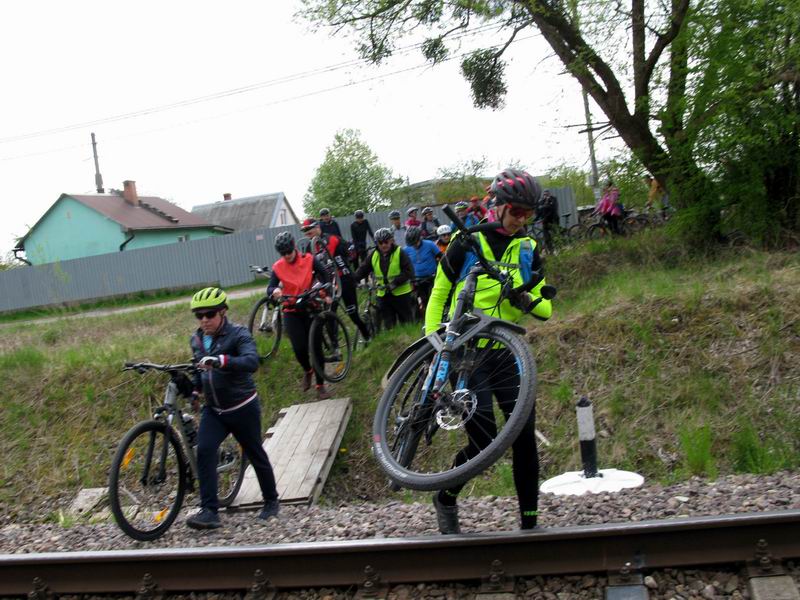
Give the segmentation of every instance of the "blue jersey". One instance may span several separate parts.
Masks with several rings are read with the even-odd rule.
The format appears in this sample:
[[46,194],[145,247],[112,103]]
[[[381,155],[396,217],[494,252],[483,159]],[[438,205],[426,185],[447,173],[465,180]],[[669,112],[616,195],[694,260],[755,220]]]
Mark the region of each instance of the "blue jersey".
[[420,278],[434,275],[438,264],[437,259],[441,252],[435,243],[429,240],[422,240],[421,245],[417,248],[408,245],[404,249],[414,267],[415,277]]

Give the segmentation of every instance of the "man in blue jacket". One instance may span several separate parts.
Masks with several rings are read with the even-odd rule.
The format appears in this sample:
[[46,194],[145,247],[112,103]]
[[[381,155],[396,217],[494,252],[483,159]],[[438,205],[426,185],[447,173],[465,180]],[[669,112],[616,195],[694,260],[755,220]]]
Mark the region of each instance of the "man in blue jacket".
[[201,503],[201,511],[187,519],[187,526],[196,529],[213,529],[222,526],[219,518],[217,466],[219,447],[228,434],[232,434],[253,466],[260,486],[264,503],[258,519],[267,520],[279,513],[279,501],[273,469],[262,446],[260,401],[252,375],[260,365],[256,346],[247,328],[232,323],[226,318],[227,306],[225,292],[218,288],[210,287],[199,291],[192,298],[190,306],[200,326],[192,337],[190,343],[195,363],[203,370],[195,378],[195,392],[198,396],[201,391],[205,399],[198,433],[197,456]]
[[432,240],[422,239],[422,233],[420,227],[410,227],[406,233],[406,245],[405,250],[414,268],[414,287],[416,294],[420,318],[424,317],[428,299],[432,289],[439,257],[443,254]]

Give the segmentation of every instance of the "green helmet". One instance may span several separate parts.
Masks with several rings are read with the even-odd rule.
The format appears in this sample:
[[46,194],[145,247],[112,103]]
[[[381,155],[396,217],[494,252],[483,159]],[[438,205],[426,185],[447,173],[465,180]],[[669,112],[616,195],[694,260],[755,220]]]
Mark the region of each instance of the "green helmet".
[[214,308],[220,308],[226,306],[227,295],[222,289],[214,287],[209,287],[201,290],[194,294],[190,304],[191,310]]

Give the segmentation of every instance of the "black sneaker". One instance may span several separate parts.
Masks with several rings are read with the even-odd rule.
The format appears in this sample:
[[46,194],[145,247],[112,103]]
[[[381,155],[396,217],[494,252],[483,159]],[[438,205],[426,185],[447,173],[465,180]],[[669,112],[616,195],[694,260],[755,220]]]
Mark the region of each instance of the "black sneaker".
[[450,506],[441,504],[439,500],[437,492],[433,497],[433,504],[435,508],[440,533],[445,534],[461,534],[460,530],[457,505]]
[[200,530],[221,528],[221,522],[217,514],[209,509],[204,508],[199,512],[187,518],[186,523],[188,527]]
[[258,517],[258,519],[266,521],[270,519],[277,517],[280,509],[280,505],[278,499],[265,502],[265,503]]

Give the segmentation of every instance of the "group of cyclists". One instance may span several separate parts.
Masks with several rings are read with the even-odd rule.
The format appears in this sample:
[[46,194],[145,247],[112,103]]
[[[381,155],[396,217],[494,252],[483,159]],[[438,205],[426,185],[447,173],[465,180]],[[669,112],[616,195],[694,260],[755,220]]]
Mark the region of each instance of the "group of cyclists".
[[[309,241],[299,245],[290,232],[279,233],[274,246],[281,258],[273,264],[267,294],[282,303],[284,326],[303,374],[300,387],[305,391],[316,385],[317,399],[330,398],[322,377],[311,366],[308,343],[311,316],[293,301],[316,283],[330,284],[336,274],[341,282],[341,300],[347,313],[368,343],[370,334],[356,311],[356,283],[371,277],[376,287],[380,315],[386,325],[413,321],[417,309],[423,320],[426,335],[438,331],[449,302],[454,302],[470,268],[476,263],[474,249],[479,247],[485,258],[513,274],[514,282],[528,282],[543,268],[536,241],[528,236],[526,228],[543,194],[538,182],[526,172],[508,169],[495,176],[488,191],[489,204],[476,197],[455,205],[455,212],[468,227],[484,221],[499,221],[496,229],[471,233],[478,245],[470,245],[448,224],[439,224],[431,207],[422,208],[420,221],[417,207],[408,208],[406,222],[401,224],[399,211],[391,211],[391,226],[373,232],[362,211],[357,211],[351,229],[357,264],[353,269],[339,227],[326,209],[320,212],[319,219],[305,219],[301,229]],[[226,433],[235,435],[255,468],[265,503],[259,518],[268,519],[279,513],[273,471],[260,443],[260,408],[252,374],[258,367],[257,350],[248,329],[228,322],[226,294],[217,288],[205,288],[192,297],[191,309],[201,324],[190,341],[195,360],[203,370],[196,383],[196,395],[205,399],[199,431],[198,457],[202,511],[187,520],[189,527],[204,529],[220,527],[216,497],[216,452]],[[513,474],[519,500],[521,529],[535,528],[538,514],[538,458],[535,437],[535,409],[513,446]],[[472,376],[490,384],[479,398],[474,421],[477,433],[453,459],[456,464],[481,451],[493,438],[493,396],[506,412],[504,386],[493,386],[494,379],[514,371],[516,364],[488,364]],[[505,301],[496,283],[479,277],[474,307],[494,316],[518,322],[526,311]],[[459,533],[457,502],[461,487],[440,491],[432,497],[440,533]],[[550,300],[540,301],[531,314],[543,321],[551,316]],[[375,249],[367,250],[367,235],[374,237]],[[535,300],[543,278],[528,296]],[[336,301],[330,293],[324,300],[330,305]],[[322,249],[332,261],[321,259]],[[417,307],[412,293],[416,287]]]

